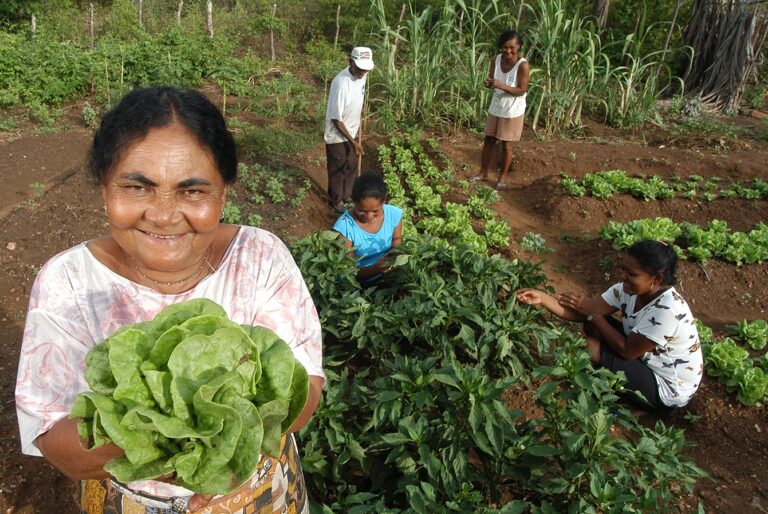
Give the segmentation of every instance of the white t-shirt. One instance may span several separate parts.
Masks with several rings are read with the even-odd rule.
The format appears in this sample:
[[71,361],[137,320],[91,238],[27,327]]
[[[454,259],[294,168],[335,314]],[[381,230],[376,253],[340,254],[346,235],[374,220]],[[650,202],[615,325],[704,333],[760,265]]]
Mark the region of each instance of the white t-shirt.
[[[499,118],[515,118],[525,114],[527,92],[519,96],[508,93],[495,87],[488,113]],[[519,58],[516,64],[506,73],[502,72],[501,67],[501,55],[497,55],[495,59],[495,65],[494,78],[504,84],[511,87],[518,87],[518,81],[517,77],[519,68],[523,62],[527,62],[525,58]]]
[[[38,273],[32,289],[23,338],[16,385],[16,402],[22,453],[41,456],[35,439],[69,414],[77,394],[90,389],[84,378],[86,353],[124,324],[150,320],[167,305],[197,298],[208,298],[221,305],[231,320],[239,324],[260,325],[271,329],[289,344],[295,356],[305,367],[310,375],[323,377],[321,329],[317,312],[300,272],[287,248],[277,236],[258,228],[241,227],[217,269],[188,291],[177,294],[163,294],[118,275],[95,258],[84,242],[63,252],[49,260]],[[188,490],[163,482],[143,481],[130,484],[130,488],[163,497],[190,495]]]
[[324,141],[328,144],[341,143],[347,141],[332,122],[333,119],[342,121],[350,134],[353,138],[357,137],[361,120],[361,114],[364,103],[364,98],[367,75],[359,79],[349,72],[349,68],[345,68],[332,81],[329,92],[325,123]]
[[672,286],[645,306],[635,312],[637,296],[624,293],[623,283],[617,283],[603,293],[602,298],[609,305],[621,311],[625,336],[635,332],[656,343],[656,347],[651,351],[644,354],[641,359],[652,371],[655,375],[661,400],[665,405],[678,407],[686,405],[699,386],[703,373],[703,357],[694,318],[688,305]]

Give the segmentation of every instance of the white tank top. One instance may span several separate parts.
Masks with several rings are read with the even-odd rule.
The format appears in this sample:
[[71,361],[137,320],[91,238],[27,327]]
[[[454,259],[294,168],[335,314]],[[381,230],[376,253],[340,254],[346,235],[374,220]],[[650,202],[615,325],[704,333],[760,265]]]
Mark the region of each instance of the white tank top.
[[[527,92],[520,96],[513,95],[496,88],[494,91],[488,113],[500,118],[514,118],[524,115],[526,107],[526,100]],[[521,57],[508,73],[501,72],[501,55],[497,55],[495,61],[494,79],[499,81],[506,85],[513,87],[518,87],[517,75],[519,67],[523,62],[527,62],[525,58]]]

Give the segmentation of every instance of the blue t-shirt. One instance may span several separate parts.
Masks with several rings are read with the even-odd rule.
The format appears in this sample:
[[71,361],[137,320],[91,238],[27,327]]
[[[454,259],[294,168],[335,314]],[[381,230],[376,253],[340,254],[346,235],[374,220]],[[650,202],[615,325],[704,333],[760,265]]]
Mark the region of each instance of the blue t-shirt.
[[383,207],[384,219],[381,228],[375,233],[370,233],[362,229],[355,221],[349,211],[344,211],[332,228],[353,243],[354,249],[354,255],[358,259],[357,266],[361,268],[373,265],[391,249],[394,231],[401,221],[403,216],[403,211],[399,208],[385,203]]

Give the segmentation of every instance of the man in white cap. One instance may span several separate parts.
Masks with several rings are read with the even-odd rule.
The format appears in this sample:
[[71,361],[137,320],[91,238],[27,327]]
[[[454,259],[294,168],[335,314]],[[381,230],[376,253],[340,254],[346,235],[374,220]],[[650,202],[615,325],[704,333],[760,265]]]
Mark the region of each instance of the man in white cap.
[[324,137],[326,148],[328,179],[328,192],[331,205],[339,212],[344,212],[344,202],[349,201],[357,171],[357,156],[363,154],[363,148],[357,138],[359,131],[363,106],[367,71],[373,70],[372,50],[367,47],[354,47],[350,53],[349,66],[339,73],[333,80],[330,87],[326,117]]

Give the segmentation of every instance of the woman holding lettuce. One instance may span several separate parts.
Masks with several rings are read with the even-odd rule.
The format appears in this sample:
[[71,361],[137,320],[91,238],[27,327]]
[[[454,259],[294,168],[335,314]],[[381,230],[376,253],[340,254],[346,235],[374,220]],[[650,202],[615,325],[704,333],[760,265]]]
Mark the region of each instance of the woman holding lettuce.
[[[237,162],[234,142],[218,109],[200,93],[169,88],[134,90],[104,117],[89,154],[89,167],[101,189],[111,234],[78,245],[50,259],[37,276],[31,292],[17,379],[16,399],[23,453],[42,456],[71,479],[83,481],[81,512],[193,512],[207,506],[206,512],[237,512],[310,511],[293,433],[307,423],[319,403],[324,381],[320,326],[316,311],[300,272],[284,244],[276,236],[260,229],[219,223],[229,190],[236,178]],[[279,458],[263,457],[253,477],[230,494],[214,498],[196,494],[175,484],[172,477],[121,484],[110,478],[103,466],[124,451],[110,443],[86,452],[81,445],[76,420],[67,418],[77,394],[89,389],[84,377],[86,352],[125,324],[149,321],[168,305],[204,297],[222,306],[232,321],[242,325],[260,325],[271,329],[290,346],[295,358],[309,373],[309,395],[305,406],[281,441]]]

